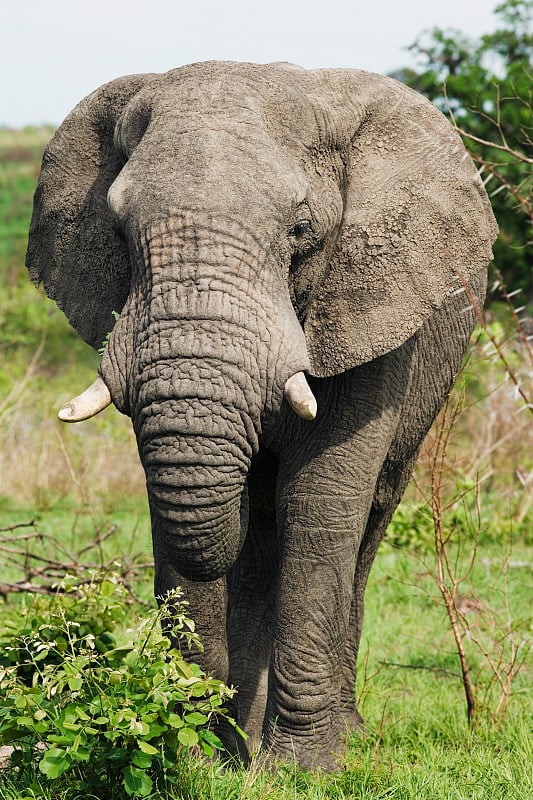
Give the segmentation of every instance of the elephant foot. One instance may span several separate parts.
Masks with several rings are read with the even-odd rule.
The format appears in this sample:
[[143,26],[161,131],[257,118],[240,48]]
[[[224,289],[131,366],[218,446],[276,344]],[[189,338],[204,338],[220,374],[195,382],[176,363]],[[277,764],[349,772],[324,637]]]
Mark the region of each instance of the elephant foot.
[[300,747],[296,748],[271,746],[263,746],[254,761],[260,768],[272,773],[276,773],[285,768],[294,769],[295,765],[299,769],[314,771],[318,770],[333,774],[341,772],[344,753],[339,750],[333,751],[323,750],[317,746],[313,747],[310,742],[310,747],[302,751]]
[[[250,755],[246,741],[226,718],[218,718],[212,729],[221,741],[224,748],[219,757],[229,765],[242,766],[248,766],[250,762]],[[229,704],[229,710],[230,716],[234,716],[232,712],[231,704]]]
[[291,765],[297,764],[299,768],[307,769],[311,771],[320,770],[330,773],[338,773],[343,769],[342,765],[346,757],[346,740],[345,729],[337,717],[334,734],[331,730],[327,737],[321,736],[315,731],[311,730],[303,734],[292,734],[276,730],[269,740],[263,742],[259,756],[266,769],[273,770],[279,769],[280,764]]

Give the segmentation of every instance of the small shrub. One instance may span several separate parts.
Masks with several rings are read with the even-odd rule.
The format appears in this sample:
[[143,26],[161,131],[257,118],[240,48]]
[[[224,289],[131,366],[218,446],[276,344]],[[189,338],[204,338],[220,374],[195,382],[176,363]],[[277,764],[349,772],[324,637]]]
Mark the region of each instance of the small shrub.
[[[18,631],[12,618],[10,626],[11,643],[2,642],[7,655],[0,670],[0,744],[12,744],[11,767],[22,777],[36,767],[50,781],[78,792],[114,799],[122,796],[145,797],[157,786],[175,783],[174,771],[181,753],[194,748],[210,757],[223,746],[209,726],[219,716],[231,721],[223,704],[234,693],[220,681],[205,675],[197,665],[185,662],[181,649],[200,645],[192,622],[187,616],[178,591],[170,594],[159,610],[153,610],[117,644],[117,628],[129,611],[124,603],[124,591],[116,575],[106,576],[78,588],[76,598],[63,590],[52,598],[40,598],[21,613]],[[160,623],[163,618],[170,622],[176,647],[161,632]]]
[[86,582],[80,584],[80,579],[69,576],[60,585],[56,594],[48,596],[22,596],[22,606],[12,606],[2,616],[2,630],[0,634],[0,667],[12,668],[15,676],[29,686],[34,685],[46,667],[63,664],[66,657],[86,651],[88,646],[97,653],[104,653],[116,645],[116,629],[125,624],[132,610],[128,606],[129,594],[117,577],[113,573],[106,575],[94,575]]

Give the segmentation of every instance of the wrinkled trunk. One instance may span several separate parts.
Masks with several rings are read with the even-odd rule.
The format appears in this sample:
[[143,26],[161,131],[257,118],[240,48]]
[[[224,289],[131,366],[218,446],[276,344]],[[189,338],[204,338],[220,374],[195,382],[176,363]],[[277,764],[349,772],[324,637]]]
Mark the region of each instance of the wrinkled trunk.
[[236,371],[235,366],[214,360],[214,357],[174,358],[171,364],[154,364],[150,371],[155,376],[142,384],[135,424],[140,454],[146,474],[156,555],[174,565],[183,576],[195,580],[212,580],[228,571],[238,554],[242,543],[241,498],[252,454],[257,448],[257,425],[246,406],[246,396],[252,388],[241,386],[246,373]]
[[114,397],[132,417],[148,486],[156,559],[167,559],[183,576],[195,580],[211,580],[228,572],[242,545],[246,508],[243,492],[252,455],[257,451],[262,419],[280,408],[285,381],[292,375],[308,366],[304,337],[289,300],[287,288],[271,255],[246,233],[227,221],[218,224],[185,215],[152,225],[142,239],[142,271],[112,337],[100,370]]

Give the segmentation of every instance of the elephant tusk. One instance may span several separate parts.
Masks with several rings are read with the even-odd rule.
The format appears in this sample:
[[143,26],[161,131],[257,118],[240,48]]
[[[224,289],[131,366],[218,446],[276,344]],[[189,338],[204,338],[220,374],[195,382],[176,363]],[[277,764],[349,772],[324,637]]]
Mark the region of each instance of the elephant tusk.
[[106,385],[100,376],[98,377],[92,385],[81,394],[62,406],[58,413],[59,419],[65,422],[78,422],[91,418],[107,407],[111,404],[111,395]]
[[310,420],[315,418],[317,413],[317,402],[310,388],[303,372],[298,372],[288,379],[284,388],[284,396],[295,412],[300,417],[304,419]]

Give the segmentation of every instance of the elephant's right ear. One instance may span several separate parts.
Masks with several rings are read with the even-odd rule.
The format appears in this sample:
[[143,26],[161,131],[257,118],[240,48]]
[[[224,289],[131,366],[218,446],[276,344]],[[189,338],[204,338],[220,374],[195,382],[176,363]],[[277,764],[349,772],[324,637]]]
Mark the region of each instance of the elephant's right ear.
[[42,282],[46,292],[58,305],[84,340],[97,349],[114,325],[112,312],[121,310],[130,291],[130,268],[126,247],[114,224],[107,202],[107,191],[122,167],[122,162],[113,145],[114,130],[118,118],[131,98],[157,75],[142,74],[123,77],[102,86],[79,103],[60,126],[45,150],[39,181],[35,194],[26,261],[32,279],[37,285]]

